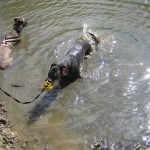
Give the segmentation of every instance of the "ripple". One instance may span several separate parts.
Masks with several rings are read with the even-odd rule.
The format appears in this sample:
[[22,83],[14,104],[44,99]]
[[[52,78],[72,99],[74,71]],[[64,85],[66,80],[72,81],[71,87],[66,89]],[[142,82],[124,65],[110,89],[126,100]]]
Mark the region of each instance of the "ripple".
[[[120,1],[110,0],[83,0],[43,1],[39,0],[38,2],[32,0],[27,2],[22,0],[17,1],[11,0],[6,2],[1,1],[0,10],[1,37],[7,33],[8,29],[12,29],[12,18],[19,15],[27,17],[28,21],[28,25],[23,31],[21,44],[15,48],[12,54],[14,58],[14,65],[1,73],[3,87],[10,91],[15,95],[24,99],[34,96],[34,95],[47,75],[50,64],[54,62],[59,62],[70,48],[74,45],[76,39],[80,38],[83,33],[83,26],[87,26],[89,31],[96,34],[100,40],[97,51],[93,53],[92,58],[85,61],[82,67],[82,71],[85,78],[78,80],[61,91],[57,96],[52,106],[48,105],[44,111],[43,116],[35,124],[32,131],[28,127],[24,127],[26,123],[24,116],[33,108],[43,102],[40,98],[37,104],[32,104],[28,107],[21,106],[11,102],[5,97],[6,101],[11,112],[14,112],[12,117],[17,124],[18,131],[23,133],[31,140],[31,134],[36,136],[35,131],[41,132],[37,135],[42,139],[51,143],[53,149],[59,149],[61,145],[66,148],[70,141],[67,142],[69,136],[67,132],[71,132],[75,146],[79,144],[83,145],[81,149],[90,149],[92,140],[97,135],[101,136],[105,135],[110,137],[110,149],[117,149],[116,143],[123,139],[127,139],[131,141],[131,145],[136,141],[149,146],[149,130],[150,126],[149,113],[150,71],[149,66],[150,62],[149,47],[149,41],[150,37],[149,30],[150,26],[149,21],[150,11],[149,13],[150,0],[124,0]],[[16,90],[9,86],[12,83],[22,84],[26,86]],[[50,132],[53,137],[53,141],[49,141]],[[56,145],[54,143],[58,136],[60,140]],[[82,143],[77,140],[76,135],[81,138]],[[40,142],[35,145],[42,147]],[[67,139],[64,143],[63,137]],[[60,126],[64,127],[60,131]],[[47,129],[43,131],[43,127]],[[64,134],[63,130],[67,130]],[[22,131],[23,126],[25,129]],[[60,136],[62,133],[64,136]]]

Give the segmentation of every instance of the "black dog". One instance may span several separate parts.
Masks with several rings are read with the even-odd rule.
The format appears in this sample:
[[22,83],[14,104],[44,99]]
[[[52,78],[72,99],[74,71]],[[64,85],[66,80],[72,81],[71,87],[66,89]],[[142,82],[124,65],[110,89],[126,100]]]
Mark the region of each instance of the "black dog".
[[20,42],[21,40],[21,34],[22,30],[27,24],[27,20],[22,17],[16,17],[15,19],[14,17],[14,22],[16,23],[14,23],[12,31],[6,35],[6,36],[0,45],[0,69],[5,69],[7,67],[12,65],[13,58],[11,57],[10,56],[12,50],[14,46]]
[[[54,81],[59,81],[59,83],[61,86],[65,86],[65,85],[70,83],[74,81],[78,78],[80,77],[80,66],[81,66],[83,62],[87,55],[88,56],[92,52],[92,48],[90,44],[87,42],[83,40],[78,40],[75,45],[68,51],[64,58],[61,62],[57,64],[53,63],[50,67],[50,69],[48,73],[48,78],[45,80],[47,81],[51,84],[53,84],[56,82]],[[88,33],[90,37],[91,37],[94,42],[95,45],[97,45],[99,41],[97,39],[92,33]]]

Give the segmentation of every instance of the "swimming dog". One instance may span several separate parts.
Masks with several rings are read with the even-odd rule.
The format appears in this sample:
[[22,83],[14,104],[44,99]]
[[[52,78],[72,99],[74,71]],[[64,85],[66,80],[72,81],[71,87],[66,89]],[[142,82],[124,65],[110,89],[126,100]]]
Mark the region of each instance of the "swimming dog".
[[16,44],[18,44],[21,40],[21,34],[22,30],[27,24],[27,20],[25,18],[21,17],[16,17],[15,19],[14,17],[14,22],[15,22],[13,26],[13,30],[9,33],[8,32],[8,36],[7,34],[4,39],[0,45],[0,69],[4,69],[7,68],[7,67],[12,65],[13,58],[11,57],[10,56],[10,55],[12,51],[12,50]]
[[80,77],[80,68],[85,58],[91,54],[92,50],[93,50],[92,45],[97,46],[99,42],[95,35],[91,33],[87,33],[86,35],[92,39],[93,43],[91,44],[88,43],[90,42],[83,38],[80,40],[76,41],[75,45],[67,52],[65,56],[60,63],[53,63],[50,67],[48,74],[48,78],[45,80],[44,85],[44,89],[48,91],[54,88],[55,87],[55,83],[58,82],[62,87],[67,85],[72,82],[73,82],[78,78]]

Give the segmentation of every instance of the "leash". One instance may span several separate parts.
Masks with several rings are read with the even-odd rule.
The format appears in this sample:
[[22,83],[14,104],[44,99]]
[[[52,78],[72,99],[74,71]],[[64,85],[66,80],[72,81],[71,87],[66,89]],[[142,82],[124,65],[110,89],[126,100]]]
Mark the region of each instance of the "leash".
[[8,96],[10,97],[17,102],[23,104],[28,104],[33,102],[43,93],[44,89],[44,87],[39,94],[31,101],[22,102],[12,96],[7,92],[5,91],[0,87],[0,90]]

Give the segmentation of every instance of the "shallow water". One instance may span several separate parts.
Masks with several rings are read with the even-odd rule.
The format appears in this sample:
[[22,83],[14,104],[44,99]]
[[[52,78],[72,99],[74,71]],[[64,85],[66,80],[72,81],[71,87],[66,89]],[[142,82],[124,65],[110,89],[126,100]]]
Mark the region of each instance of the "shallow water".
[[[88,25],[95,33],[99,35],[101,41],[98,47],[98,51],[93,54],[92,58],[85,62],[82,68],[82,72],[85,78],[80,79],[61,90],[59,87],[50,93],[45,93],[35,102],[29,105],[20,105],[9,98],[1,92],[1,97],[6,103],[10,111],[11,119],[14,121],[15,127],[20,137],[28,140],[31,145],[29,149],[42,149],[47,143],[50,149],[58,150],[62,149],[91,149],[91,143],[99,137],[105,137],[109,138],[107,144],[113,149],[121,149],[112,145],[122,140],[125,146],[127,141],[127,143],[139,143],[150,147],[150,104],[149,100],[150,92],[150,55],[149,51],[150,45],[150,0],[123,0],[119,1],[115,0],[84,0],[40,1],[6,0],[0,2],[0,38],[3,38],[8,31],[12,29],[13,17],[20,16],[26,17],[28,21],[27,27],[23,30],[22,37],[22,42],[13,50],[14,63],[12,67],[0,72],[0,79],[1,87],[10,93],[15,97],[23,101],[28,101],[34,98],[41,90],[42,84],[46,77],[51,63],[59,61],[67,50],[71,47],[75,40],[82,35],[83,25]],[[25,85],[19,88],[12,87],[11,84]]]

